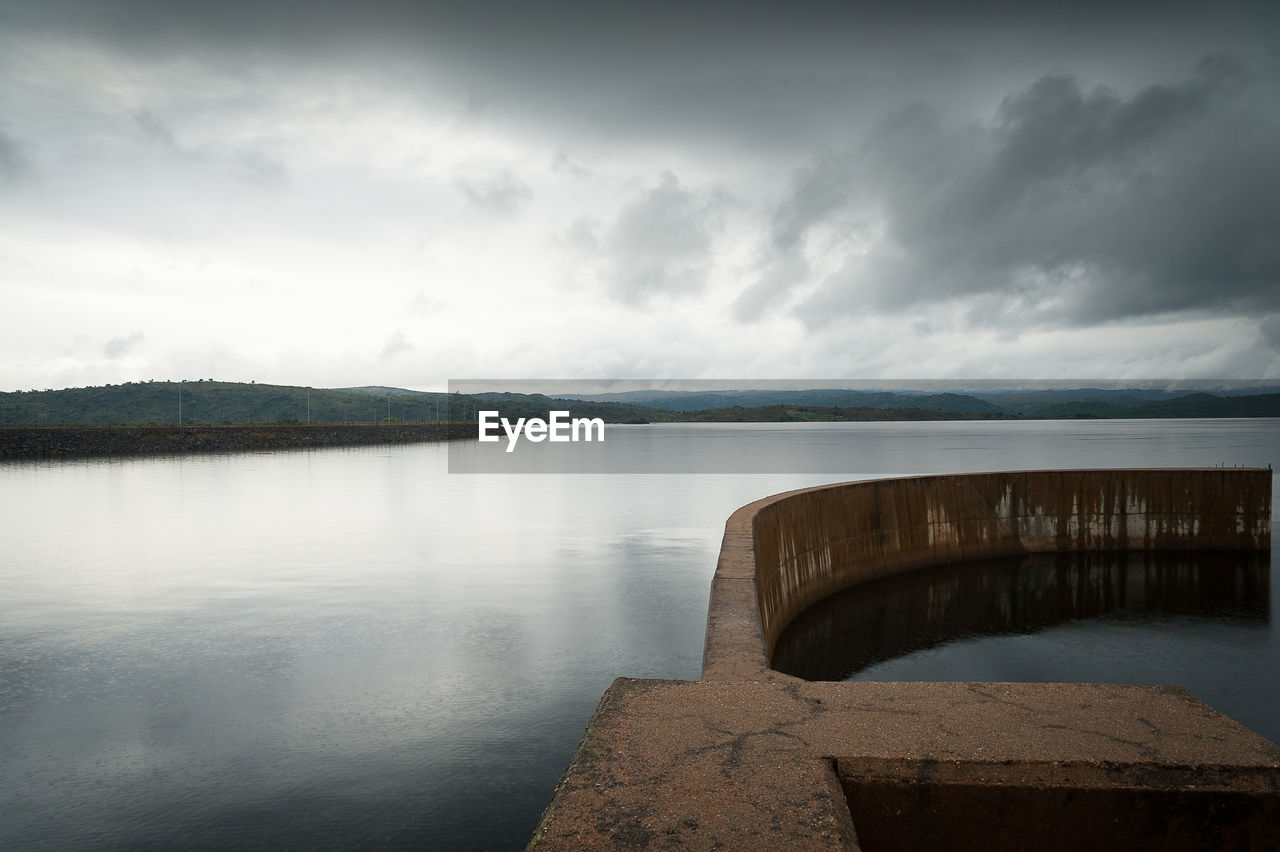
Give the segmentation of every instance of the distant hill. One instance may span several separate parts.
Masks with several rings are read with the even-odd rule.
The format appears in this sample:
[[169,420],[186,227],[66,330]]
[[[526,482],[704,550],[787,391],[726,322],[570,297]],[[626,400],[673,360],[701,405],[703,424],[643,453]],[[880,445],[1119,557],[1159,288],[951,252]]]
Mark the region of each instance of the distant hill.
[[[1280,386],[1258,386],[1250,390],[1228,387],[1220,387],[1211,389],[1093,388],[1088,387],[1042,390],[1014,390],[995,392],[974,392],[973,395],[1011,413],[1040,418],[1169,416],[1165,415],[1139,413],[1154,404],[1170,403],[1177,410],[1177,400],[1195,396],[1208,397],[1212,399],[1230,399],[1246,397],[1273,396],[1280,391]],[[1237,416],[1228,414],[1204,416]],[[1232,410],[1227,405],[1222,411]]]
[[484,392],[472,396],[489,408],[499,410],[503,417],[513,421],[519,417],[537,417],[546,419],[552,410],[569,410],[574,417],[599,417],[610,423],[647,423],[662,413],[652,408],[618,402],[559,398],[548,397],[541,394],[529,394]]
[[660,393],[643,405],[638,394],[612,394],[580,399],[553,398],[538,394],[490,393],[475,395],[437,393],[376,386],[336,389],[210,381],[141,382],[72,389],[0,393],[0,426],[113,425],[185,424],[432,422],[472,422],[478,410],[495,409],[508,418],[547,417],[550,410],[569,410],[574,417],[599,417],[610,423],[775,421],[1005,419],[1280,417],[1280,393],[1230,396],[1204,393],[1098,390],[1003,392],[983,400],[967,394],[829,390],[795,391],[737,391],[718,393]]
[[188,382],[144,382],[60,390],[0,393],[0,425],[141,425],[182,423],[225,424],[264,423],[354,423],[392,420],[404,422],[431,422],[468,417],[475,400],[441,394],[429,394],[391,389],[388,394],[248,383],[196,381]]
[[892,408],[804,406],[779,404],[753,407],[736,406],[695,411],[664,412],[666,421],[691,422],[817,422],[850,421],[862,422],[1003,419],[1016,419],[1008,415],[997,412],[975,412],[961,413],[909,407]]
[[1235,396],[1221,397],[1204,393],[1197,393],[1170,400],[1150,403],[1137,407],[1120,416],[1144,418],[1169,417],[1179,418],[1194,417],[1222,417],[1233,418],[1280,417],[1280,393],[1246,396]]
[[411,396],[416,395],[438,397],[442,394],[384,386],[360,386],[358,387],[337,388],[332,390],[345,393],[384,397]]
[[1203,418],[1280,417],[1280,392],[1247,396],[1222,396],[1206,393],[1186,393],[1164,398],[1144,399],[1123,392],[1103,395],[1081,395],[1073,400],[1040,399],[1026,403],[1006,403],[1006,410],[1012,410],[1023,416],[1045,419],[1074,419],[1083,418],[1116,419]]
[[910,408],[926,411],[939,411],[955,413],[994,413],[1000,410],[998,406],[974,396],[950,393],[926,394],[917,393],[839,389],[684,391],[639,391],[586,395],[568,395],[581,399],[619,402],[685,412],[739,407],[754,408],[765,406],[799,406],[845,408]]
[[247,383],[196,381],[188,382],[143,382],[59,390],[0,393],[0,426],[81,425],[123,425],[190,424],[307,423],[348,423],[391,422],[418,423],[474,421],[478,410],[499,407],[504,417],[547,417],[550,410],[570,409],[575,417],[601,417],[608,422],[647,423],[653,410],[616,403],[581,402],[518,394],[488,394],[482,397],[381,387],[327,389]]

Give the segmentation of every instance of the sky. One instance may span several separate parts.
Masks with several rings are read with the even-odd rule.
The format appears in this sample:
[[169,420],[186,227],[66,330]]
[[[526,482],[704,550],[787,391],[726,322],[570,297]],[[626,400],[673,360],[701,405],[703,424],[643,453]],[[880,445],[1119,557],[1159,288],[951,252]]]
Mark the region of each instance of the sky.
[[156,0],[0,0],[0,391],[201,378],[331,387],[380,384],[435,391],[451,379],[557,378],[1168,379],[1280,378],[1280,8],[1271,3],[1025,3],[683,2],[409,2],[405,0],[173,3]]

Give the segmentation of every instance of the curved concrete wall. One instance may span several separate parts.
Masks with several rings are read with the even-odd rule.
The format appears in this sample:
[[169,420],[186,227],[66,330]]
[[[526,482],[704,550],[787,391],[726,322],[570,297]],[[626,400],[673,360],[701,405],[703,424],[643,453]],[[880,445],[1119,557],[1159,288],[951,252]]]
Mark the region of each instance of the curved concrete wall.
[[711,593],[703,668],[704,680],[793,680],[769,668],[769,657],[783,628],[806,607],[839,590],[875,578],[930,565],[1035,552],[1081,550],[1257,550],[1270,548],[1271,476],[1270,469],[1188,469],[1026,471],[930,476],[863,481],[811,488],[768,497],[737,510],[728,521]]

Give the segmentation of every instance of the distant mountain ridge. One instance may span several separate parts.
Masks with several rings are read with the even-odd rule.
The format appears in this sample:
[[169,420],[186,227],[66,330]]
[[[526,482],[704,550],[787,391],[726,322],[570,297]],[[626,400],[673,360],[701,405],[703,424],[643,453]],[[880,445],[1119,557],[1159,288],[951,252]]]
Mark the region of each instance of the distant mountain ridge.
[[574,417],[600,417],[610,423],[682,422],[762,422],[872,420],[1280,417],[1280,392],[1250,394],[1148,389],[1068,389],[961,393],[838,389],[706,391],[643,391],[563,397],[516,393],[453,394],[377,386],[332,389],[202,380],[182,382],[137,382],[97,387],[0,393],[0,426],[297,423],[472,422],[479,410],[499,410],[504,418],[546,417],[551,410],[570,410]]
[[445,393],[428,394],[396,389],[380,393],[248,383],[206,381],[140,382],[96,387],[0,394],[0,425],[139,425],[188,423],[219,424],[271,423],[353,423],[386,421],[431,422],[450,419],[450,404],[456,415],[473,400],[452,399]]
[[257,423],[314,424],[396,422],[407,423],[474,422],[477,411],[501,405],[503,417],[547,417],[550,410],[572,406],[575,416],[602,417],[608,422],[647,422],[654,411],[619,403],[560,400],[535,395],[513,394],[465,395],[375,386],[335,389],[202,380],[182,382],[161,381],[54,390],[0,393],[0,426],[211,424],[234,425]]
[[974,396],[950,393],[920,394],[899,392],[834,389],[808,389],[804,390],[759,390],[691,391],[635,391],[612,394],[570,395],[565,397],[597,401],[617,401],[674,411],[684,412],[740,406],[746,408],[780,405],[854,408],[910,408],[958,413],[997,413],[1000,408]]

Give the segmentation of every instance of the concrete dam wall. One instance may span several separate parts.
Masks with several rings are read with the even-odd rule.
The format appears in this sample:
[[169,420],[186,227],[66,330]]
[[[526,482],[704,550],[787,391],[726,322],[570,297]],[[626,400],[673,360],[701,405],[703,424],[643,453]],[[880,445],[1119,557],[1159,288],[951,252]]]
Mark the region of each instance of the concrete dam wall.
[[1174,686],[1131,686],[1085,683],[945,683],[807,682],[770,669],[770,654],[787,623],[821,597],[878,577],[941,563],[1051,551],[1241,551],[1270,549],[1271,470],[1252,469],[1043,471],[933,476],[839,484],[774,495],[745,506],[729,517],[711,591],[701,682],[619,679],[606,692],[533,837],[529,849],[616,849],[620,848],[890,850],[1176,850],[1280,848],[1280,748]]
[[1265,550],[1270,548],[1271,471],[1266,469],[1215,468],[1199,469],[1023,471],[929,476],[864,481],[817,487],[775,495],[745,506],[729,518],[712,589],[703,668],[703,679],[736,680],[787,679],[770,669],[768,660],[784,627],[804,609],[839,590],[873,579],[931,565],[1040,552],[1148,550]]

